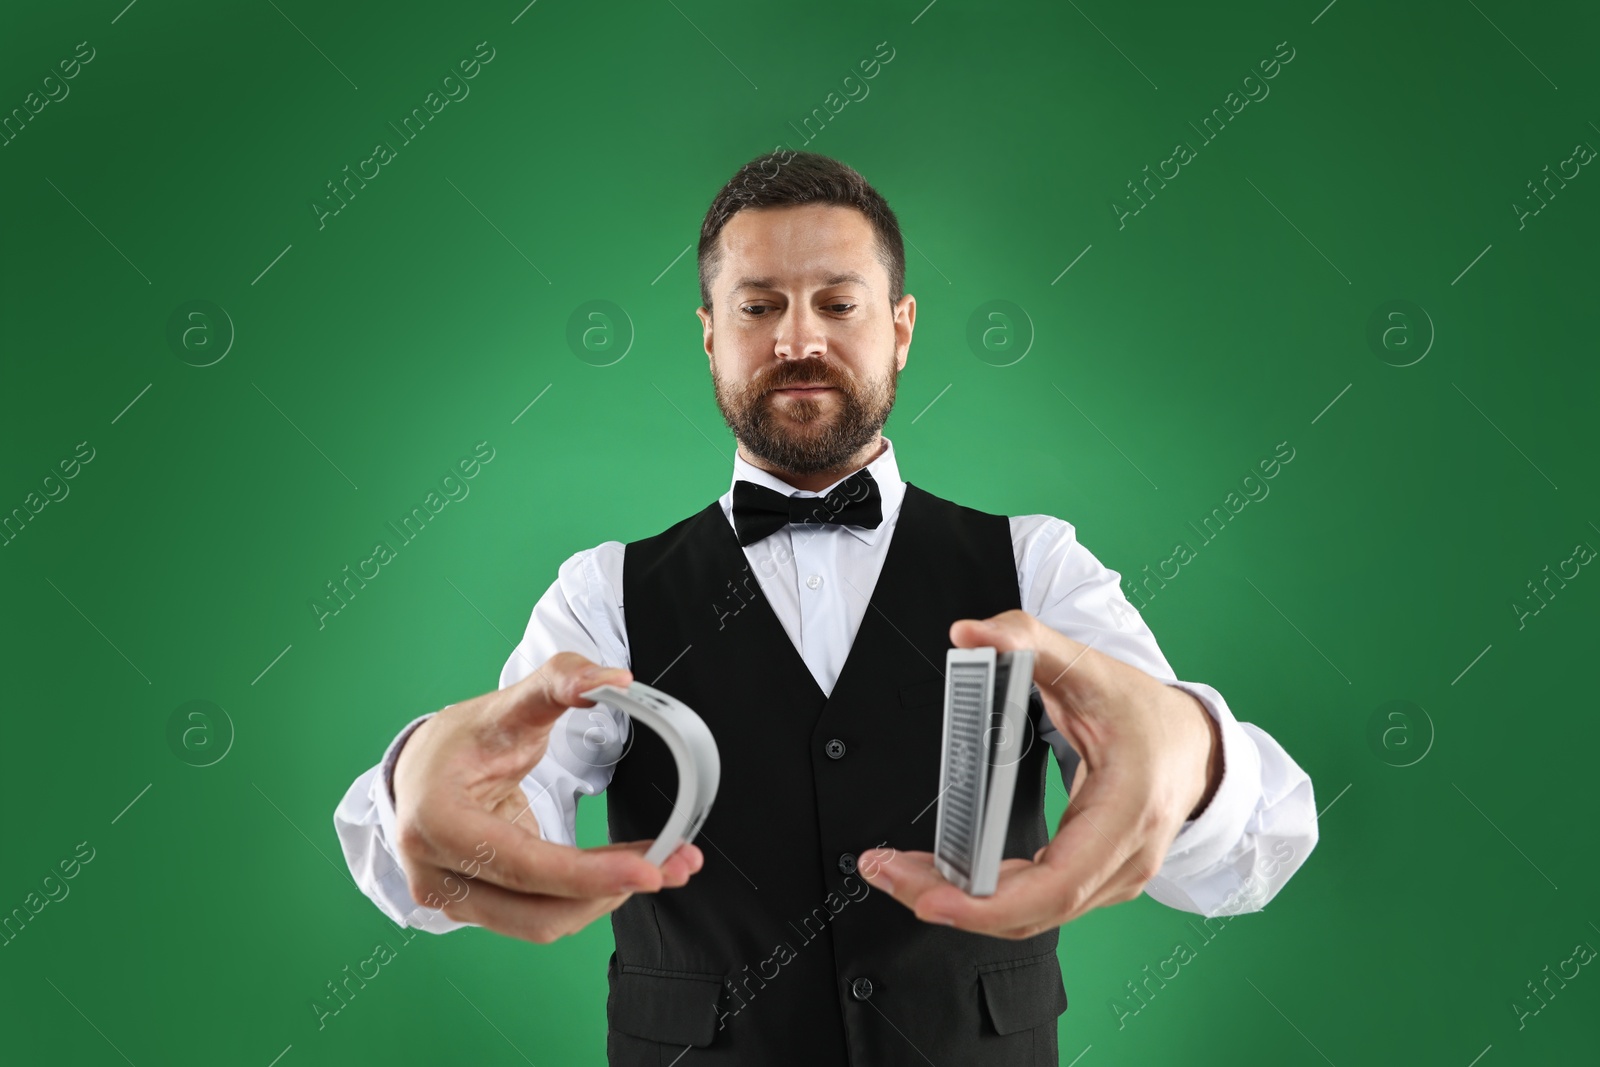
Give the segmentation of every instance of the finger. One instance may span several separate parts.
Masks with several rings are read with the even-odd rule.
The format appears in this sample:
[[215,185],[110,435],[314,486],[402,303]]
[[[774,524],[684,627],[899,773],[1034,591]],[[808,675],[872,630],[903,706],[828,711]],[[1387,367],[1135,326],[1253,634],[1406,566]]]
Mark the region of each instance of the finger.
[[926,898],[917,914],[929,922],[945,922],[963,929],[998,935],[1021,928],[1034,931],[1063,924],[1083,914],[1108,881],[1128,862],[1129,852],[1138,840],[1139,805],[1108,801],[1096,803],[1093,783],[1086,783],[1081,792],[1085,795],[1081,802],[1076,797],[1039,862],[1012,868],[990,897],[978,898],[959,892]]
[[1072,797],[1080,796],[1080,788],[1085,779],[1088,769],[1088,761],[1080,756],[1079,763],[1074,773],[1074,777],[1069,790],[1069,803]]
[[[456,871],[436,869],[431,883],[425,877],[419,884],[429,884],[430,888],[418,894],[425,905],[436,910],[464,899],[478,886],[496,885],[492,875],[485,877],[487,862],[475,864],[472,873],[466,874]],[[681,887],[703,865],[703,855],[693,845],[683,845],[668,858],[661,867],[663,889]],[[603,845],[587,851],[617,851],[644,852],[653,842],[641,841]],[[580,900],[584,899],[541,894],[515,894],[531,900]],[[614,894],[619,899],[629,894]],[[572,916],[578,913],[561,912]]]
[[973,897],[944,878],[933,863],[931,854],[923,852],[902,852],[891,859],[881,859],[878,855],[864,854],[862,858],[876,864],[875,868],[861,867],[873,887],[886,892],[913,911],[922,920],[995,936],[1011,936],[1006,932],[1014,922],[1007,902],[1014,891],[1011,883],[1022,872],[1034,867],[1030,861],[1018,858],[1002,860],[996,893],[988,897]]
[[684,844],[674,851],[661,866],[664,887],[677,887],[687,883],[690,876],[702,869],[704,861],[703,853],[694,844]]
[[[449,876],[443,895],[431,891],[422,895],[427,909],[439,912],[452,920],[471,922],[521,939],[544,943],[576,932],[621,905],[631,894],[625,893],[589,898],[578,898],[520,893],[497,885],[480,877],[465,882]],[[663,888],[682,886],[703,864],[703,854],[692,844],[681,845],[663,865]],[[642,853],[652,841],[605,844],[589,851],[637,851]],[[438,872],[448,876],[455,872]]]
[[607,684],[625,687],[633,682],[631,671],[620,667],[604,667],[574,652],[558,652],[528,676],[514,685],[498,691],[493,718],[502,729],[515,734],[529,727],[547,727],[570,707],[595,707],[595,702],[583,697],[582,692]]
[[949,636],[953,645],[960,648],[994,647],[999,651],[1013,651],[1020,648],[1033,648],[1032,635],[1027,632],[1028,628],[1025,618],[1015,617],[1027,615],[1019,610],[1003,612],[985,619],[968,618],[956,620],[950,627]]
[[[1079,914],[1100,908],[1112,906],[1135,899],[1139,896],[1150,879],[1145,872],[1150,868],[1135,856],[1102,885]],[[1063,921],[1071,921],[1078,916],[1069,916]]]
[[1091,911],[1136,899],[1150,880],[1150,872],[1159,867],[1160,857],[1146,862],[1150,849],[1128,852],[1129,860],[1098,886],[1081,906],[1072,911],[1050,916],[1048,922],[1036,921],[1027,925],[998,930],[999,936],[1026,937],[1039,932],[1047,926],[1064,925]]
[[[597,703],[580,695],[601,684],[631,685],[632,677],[628,669],[602,667],[575,653],[559,652],[533,673],[512,686],[475,698],[459,708],[460,725],[447,730],[442,737],[430,737],[426,757],[417,755],[415,739],[401,749],[401,763],[396,769],[396,801],[398,814],[402,795],[421,794],[478,797],[497,792],[502,783],[521,780],[547,752],[551,726],[571,708],[593,708]],[[401,790],[400,778],[415,778],[419,785]],[[420,803],[414,815],[425,819],[426,803]],[[458,710],[454,707],[441,714],[446,717]]]
[[[993,898],[974,898],[946,878],[938,869],[932,853],[915,851],[881,852],[874,850],[862,855],[859,869],[873,887],[887,893],[926,921],[960,925],[948,916],[947,903],[969,900],[986,901]],[[1001,861],[1001,882],[1017,871],[1033,866],[1030,861],[1014,858]],[[964,928],[987,932],[1004,922],[1004,918],[990,918],[979,915]],[[984,910],[981,904],[978,913]]]
[[1119,789],[1114,778],[1103,775],[1086,781],[1074,795],[1057,833],[1047,846],[1040,867],[1053,872],[1064,895],[1056,919],[1064,925],[1096,907],[1115,902],[1130,883],[1147,881],[1158,865],[1161,857],[1152,855],[1143,798],[1139,790]]
[[1054,914],[1036,916],[1024,926],[1006,927],[1008,904],[1016,890],[1012,884],[1022,877],[1037,878],[1041,872],[1040,864],[1017,859],[1003,862],[995,893],[986,898],[977,898],[986,906],[980,918],[969,919],[967,928],[986,935],[1009,939],[1024,939],[1061,925]]
[[482,843],[493,849],[493,859],[483,864],[478,878],[515,892],[578,898],[660,889],[663,878],[662,870],[643,858],[649,842],[631,842],[619,847],[584,849],[546,841],[497,816],[463,804],[411,824],[412,838],[402,843],[402,853],[421,866],[454,868],[458,859],[473,856]]
[[1013,939],[1023,939],[1034,936],[1052,927],[1059,927],[1095,909],[1112,906],[1135,899],[1141,895],[1147,880],[1139,872],[1139,865],[1131,862],[1100,887],[1091,900],[1075,915],[1050,916],[1043,920],[1026,925],[994,931],[996,936]]
[[572,898],[515,892],[490,883],[474,881],[465,895],[436,909],[451,920],[474,923],[502,934],[545,945],[580,930],[596,919],[614,910],[627,900],[631,894],[624,893],[587,898]]
[[[703,868],[704,854],[699,848],[691,843],[683,843],[660,865],[664,887],[676,887],[685,884],[690,876]],[[590,851],[628,849],[642,853],[655,843],[652,839],[634,842],[616,843],[593,847]]]
[[935,867],[933,854],[928,852],[873,849],[858,856],[858,870],[872,886],[913,910],[926,895],[945,889],[958,894],[962,891],[955,887]]

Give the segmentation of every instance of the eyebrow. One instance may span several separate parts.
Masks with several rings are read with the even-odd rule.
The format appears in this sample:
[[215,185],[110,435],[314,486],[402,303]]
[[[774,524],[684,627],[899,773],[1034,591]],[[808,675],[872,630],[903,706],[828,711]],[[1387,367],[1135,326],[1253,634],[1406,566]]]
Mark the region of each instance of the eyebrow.
[[[727,293],[731,297],[747,289],[775,289],[779,286],[775,279],[763,277],[748,277],[740,279]],[[853,283],[870,289],[870,282],[858,272],[849,271],[835,273],[823,279],[822,288],[848,283]]]

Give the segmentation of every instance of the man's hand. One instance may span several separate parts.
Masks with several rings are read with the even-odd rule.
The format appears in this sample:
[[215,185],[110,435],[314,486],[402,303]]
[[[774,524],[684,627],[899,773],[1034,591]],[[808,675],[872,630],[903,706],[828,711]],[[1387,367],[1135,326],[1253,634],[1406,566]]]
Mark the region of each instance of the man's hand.
[[1157,872],[1184,821],[1208,802],[1222,776],[1220,731],[1209,712],[1191,695],[1060,634],[1019,609],[984,620],[958,620],[950,630],[955,647],[992,646],[1001,651],[1030,647],[1036,651],[1034,677],[1051,720],[1081,758],[1067,808],[1054,838],[1031,859],[1003,859],[994,895],[974,898],[947,881],[935,868],[931,852],[883,850],[861,854],[861,870],[875,887],[890,893],[922,919],[1003,938],[1022,939],[1071,921],[1095,908],[1134,899]]
[[681,886],[703,865],[703,855],[694,844],[682,844],[659,869],[642,857],[652,841],[627,842],[583,849],[543,841],[520,784],[546,751],[553,723],[567,708],[595,706],[578,694],[603,684],[630,685],[632,673],[622,668],[601,668],[576,653],[561,652],[517,684],[451,706],[421,724],[403,745],[394,770],[397,852],[413,898],[455,921],[472,922],[506,935],[545,944],[576,931],[620,906],[631,893]]

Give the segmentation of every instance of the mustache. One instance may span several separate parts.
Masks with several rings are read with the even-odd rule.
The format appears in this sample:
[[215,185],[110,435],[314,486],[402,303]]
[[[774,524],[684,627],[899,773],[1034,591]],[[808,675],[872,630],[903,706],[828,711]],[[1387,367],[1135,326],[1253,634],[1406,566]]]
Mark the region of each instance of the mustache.
[[780,389],[808,385],[825,385],[843,389],[846,385],[844,378],[825,365],[819,364],[808,366],[803,363],[781,365],[770,372],[763,381],[763,392],[771,392]]

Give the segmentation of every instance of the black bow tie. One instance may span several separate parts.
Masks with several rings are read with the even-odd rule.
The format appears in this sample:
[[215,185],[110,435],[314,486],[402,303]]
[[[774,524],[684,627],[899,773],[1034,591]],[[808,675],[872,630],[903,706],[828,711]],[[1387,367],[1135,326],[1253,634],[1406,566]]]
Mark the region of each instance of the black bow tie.
[[863,468],[840,483],[824,496],[789,496],[752,482],[741,480],[735,482],[733,494],[733,520],[740,545],[745,546],[767,537],[790,523],[806,524],[811,523],[849,525],[876,528],[882,523],[881,495],[879,487],[869,471]]

